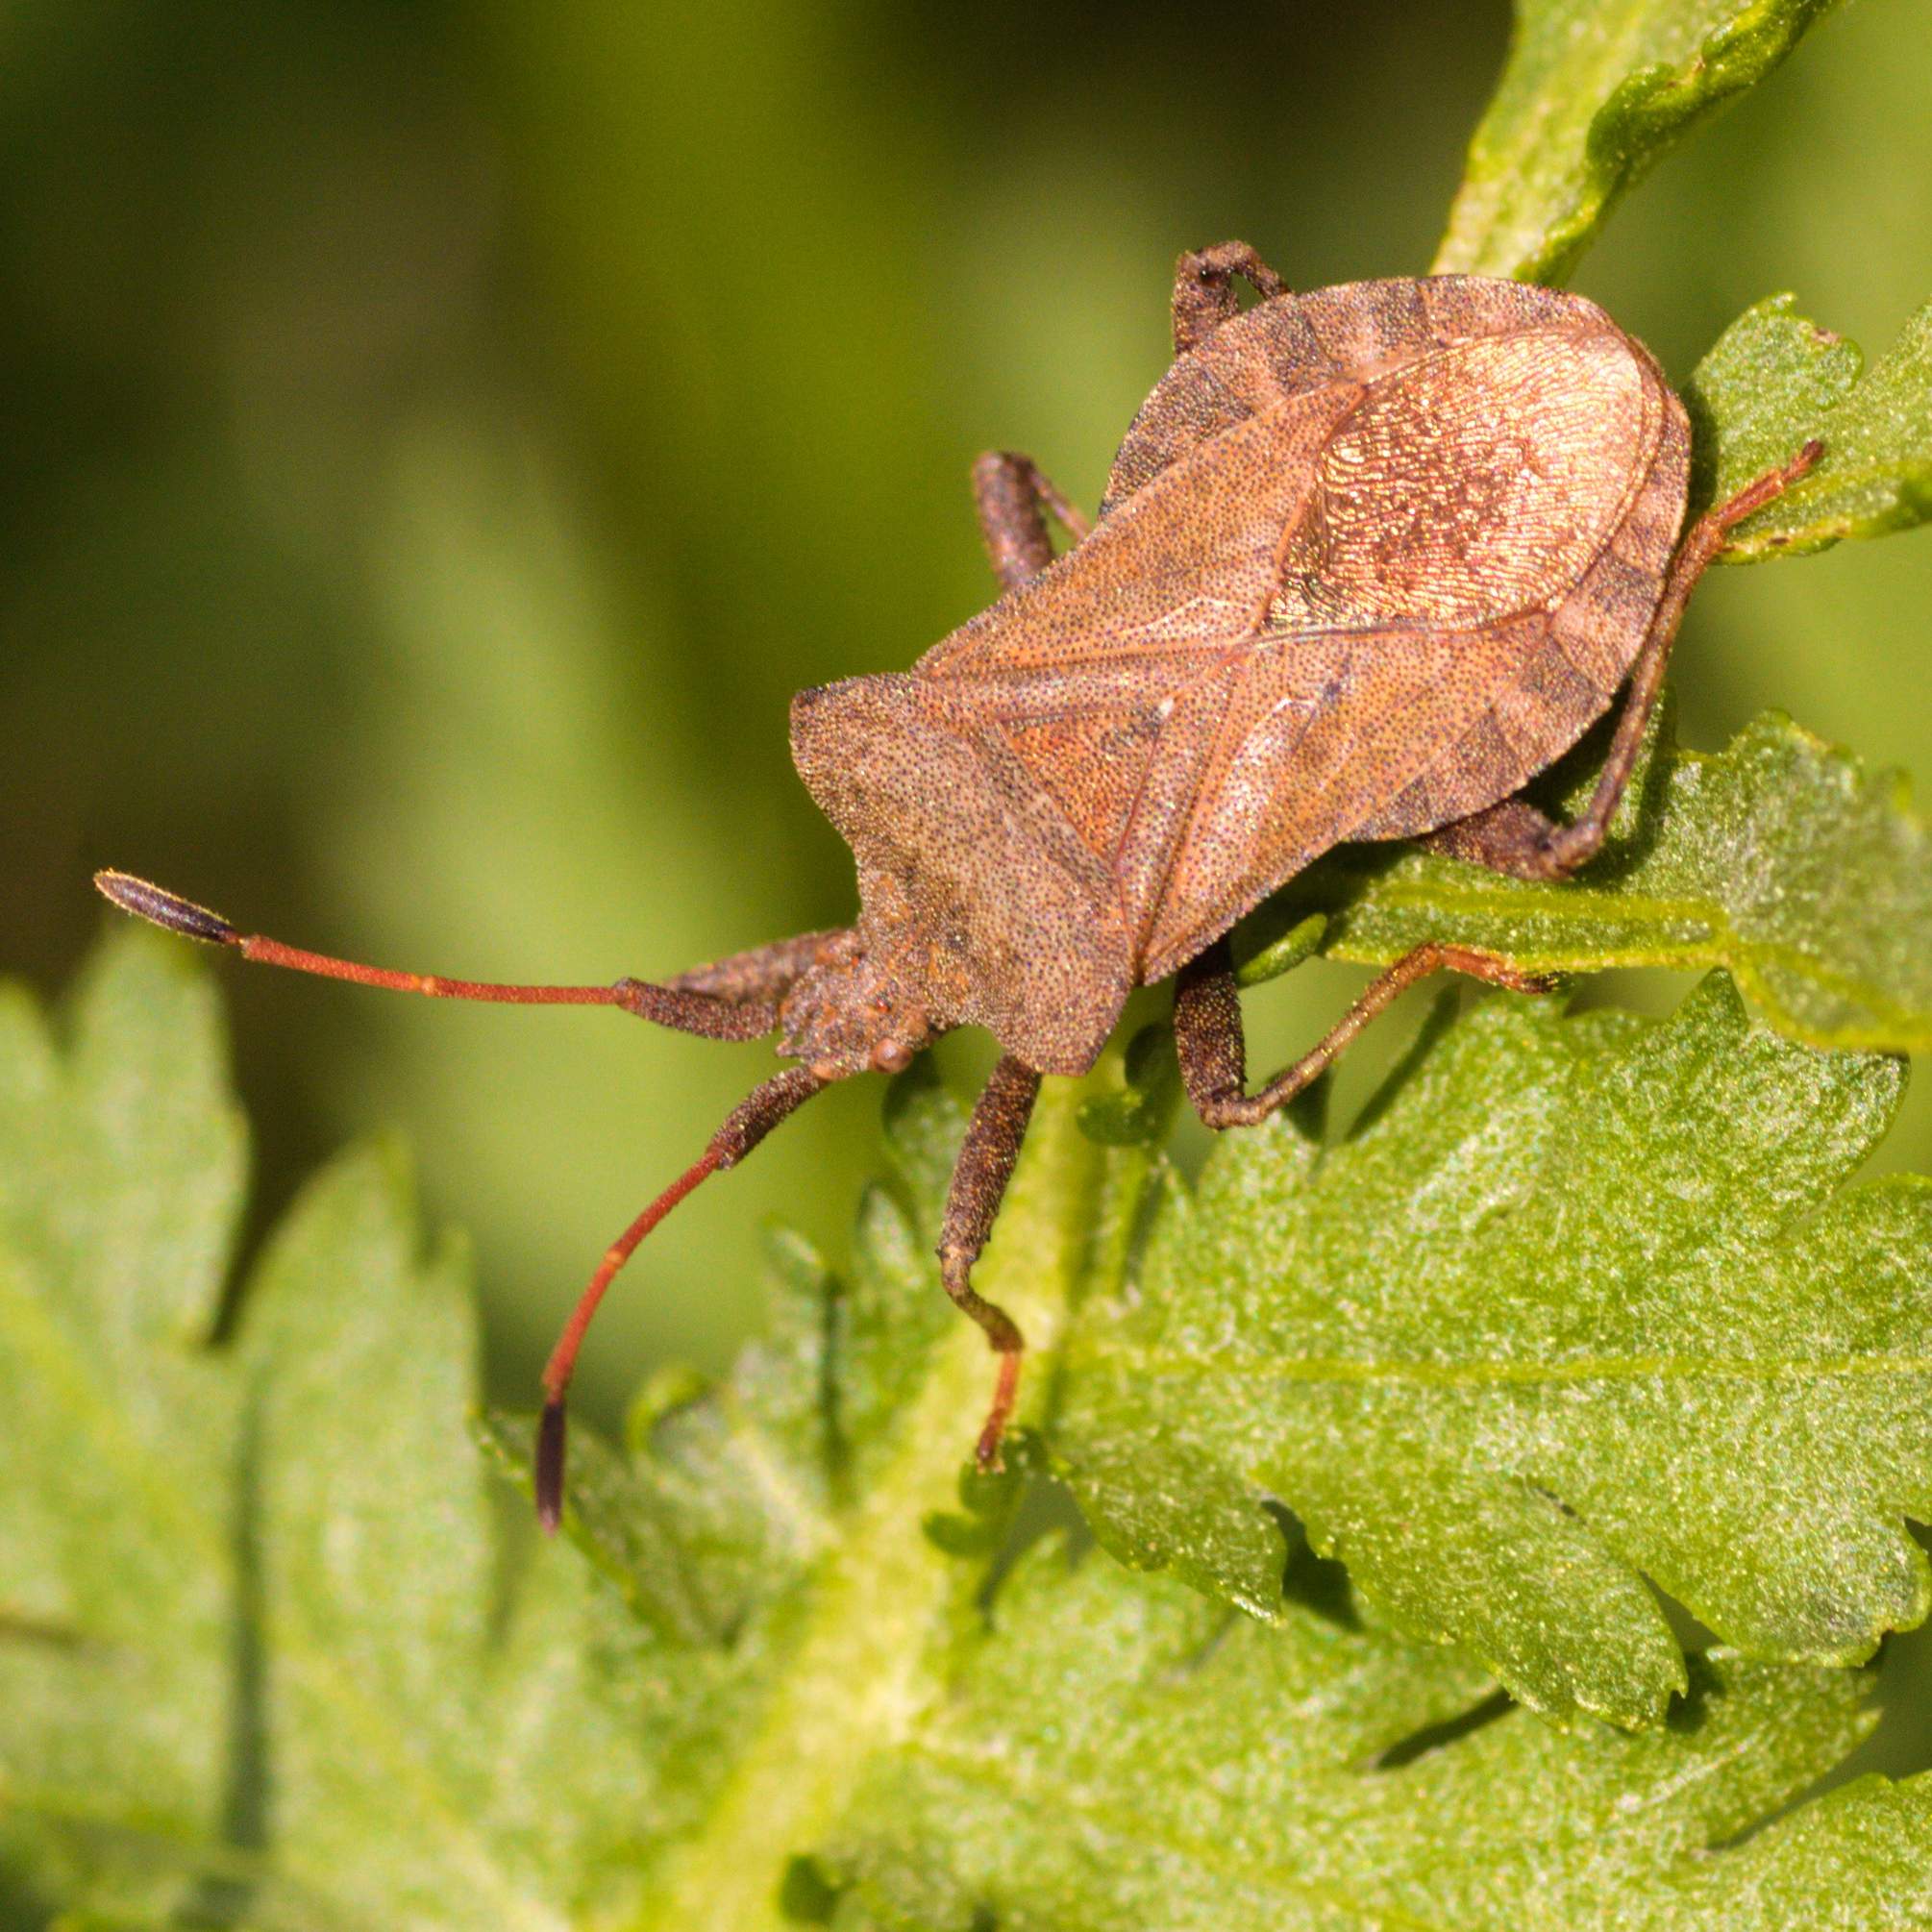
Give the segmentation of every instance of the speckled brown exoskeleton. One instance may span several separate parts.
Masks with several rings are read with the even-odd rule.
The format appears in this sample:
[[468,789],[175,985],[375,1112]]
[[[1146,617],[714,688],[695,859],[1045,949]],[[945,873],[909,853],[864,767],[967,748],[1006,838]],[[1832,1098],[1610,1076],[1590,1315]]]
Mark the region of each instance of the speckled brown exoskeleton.
[[[759,948],[662,981],[555,988],[466,982],[372,968],[286,948],[122,873],[100,874],[100,889],[125,909],[266,962],[434,997],[604,1005],[714,1040],[776,1036],[794,1065],[758,1086],[604,1256],[547,1365],[535,1491],[547,1525],[561,1511],[564,1396],[583,1332],[607,1283],[648,1231],[706,1176],[737,1160],[826,1084],[870,1070],[896,1072],[949,1028],[985,1027],[1003,1053],[972,1116],[944,1213],[940,1278],[999,1356],[995,1397],[977,1444],[980,1466],[996,1466],[1019,1381],[1021,1332],[970,1280],[1019,1152],[1041,1078],[1089,1070],[1133,988],[1177,975],[1173,1024],[1186,1092],[1209,1127],[1257,1124],[1307,1084],[1402,989],[1438,967],[1533,990],[1507,962],[1460,947],[1424,945],[1384,972],[1313,1051],[1251,1094],[1226,932],[1246,911],[1340,841],[1414,839],[1508,875],[1557,879],[1592,858],[1630,777],[1688,593],[1735,524],[1805,472],[1816,444],[1699,519],[1681,541],[1690,448],[1685,411],[1649,353],[1586,299],[1474,276],[1369,281],[1296,295],[1243,243],[1183,256],[1172,298],[1175,359],[1127,430],[1092,528],[1025,457],[986,455],[973,475],[980,526],[1004,594],[902,674],[857,678],[802,693],[791,707],[792,755],[807,788],[855,851],[861,908],[855,925]],[[1579,738],[1627,680],[1628,690],[1595,793],[1574,824],[1556,825],[1516,794]],[[1072,541],[1055,557],[1049,514]],[[1259,300],[1239,310],[1237,277]]]

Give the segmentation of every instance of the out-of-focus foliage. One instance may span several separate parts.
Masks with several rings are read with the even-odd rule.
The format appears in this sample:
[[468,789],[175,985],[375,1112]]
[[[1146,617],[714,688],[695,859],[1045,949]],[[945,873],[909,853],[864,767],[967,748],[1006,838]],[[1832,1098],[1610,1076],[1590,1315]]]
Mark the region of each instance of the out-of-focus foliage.
[[[1007,1565],[1014,1481],[959,1483],[960,1450],[989,1366],[978,1337],[943,1312],[928,1250],[962,1115],[931,1081],[902,1082],[887,1126],[896,1183],[872,1194],[843,1277],[788,1243],[773,1334],[714,1389],[663,1392],[639,1411],[628,1453],[581,1466],[568,1548],[500,1549],[462,1412],[474,1397],[474,1335],[459,1252],[424,1256],[394,1157],[350,1153],[305,1189],[211,1345],[240,1196],[239,1139],[209,989],[182,950],[128,933],[89,972],[65,1048],[17,993],[0,1010],[0,1374],[32,1395],[1,1441],[0,1922],[163,1926],[508,1928],[841,1925],[1091,1927],[1332,1923],[1334,1910],[1551,1929],[1605,1916],[1652,1927],[1909,1923],[1932,1869],[1925,1781],[1863,1780],[1771,1821],[1870,1727],[1855,1676],[1699,1657],[1680,1721],[1642,1736],[1561,1738],[1524,1714],[1499,1717],[1474,1664],[1371,1627],[1303,1551],[1272,1629],[1093,1555],[1071,1573],[1053,1539]],[[1049,1346],[1073,1304],[1116,1273],[1143,1153],[1105,1153],[1077,1130],[1071,1091],[1048,1106],[988,1270]],[[514,1458],[528,1429],[500,1424],[493,1434]]]
[[1516,0],[1514,37],[1503,77],[1474,139],[1435,270],[1483,273],[1551,285],[1566,280],[1602,220],[1624,191],[1712,109],[1760,82],[1836,0]]

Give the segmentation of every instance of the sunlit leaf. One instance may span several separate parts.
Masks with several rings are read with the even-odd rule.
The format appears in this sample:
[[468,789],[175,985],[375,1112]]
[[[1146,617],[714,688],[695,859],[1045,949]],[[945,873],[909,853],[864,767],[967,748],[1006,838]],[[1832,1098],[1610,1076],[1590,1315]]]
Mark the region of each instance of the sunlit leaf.
[[1724,554],[1728,560],[1752,561],[1823,548],[1842,539],[1876,536],[1911,528],[1932,518],[1932,302],[1913,315],[1888,353],[1862,377],[1859,349],[1797,315],[1789,296],[1758,304],[1728,329],[1696,370],[1687,391],[1707,468],[1715,454],[1714,499],[1738,488],[1815,436],[1824,453],[1812,471],[1736,532]]
[[[421,1258],[402,1164],[388,1152],[349,1154],[310,1184],[250,1275],[230,1340],[211,1346],[241,1200],[241,1147],[210,992],[184,946],[127,932],[104,957],[80,999],[68,1052],[24,997],[0,1003],[0,1925],[17,1894],[136,1923],[550,1928],[593,1921],[752,1925],[773,1911],[787,1845],[810,1845],[836,1816],[855,1769],[923,1689],[968,1606],[1014,1484],[960,1478],[992,1381],[986,1348],[937,1289],[932,1226],[963,1115],[928,1073],[901,1083],[890,1110],[898,1177],[867,1199],[854,1268],[836,1278],[796,1241],[782,1240],[773,1330],[715,1391],[655,1391],[622,1456],[579,1430],[570,1526],[594,1564],[524,1529],[506,1550],[471,1430],[477,1338],[459,1253]],[[1074,1127],[1077,1105],[1120,1077],[1112,1061],[1093,1088],[1050,1097],[984,1274],[1045,1343],[1096,1254],[1113,1167],[1142,1171],[1145,1155],[1107,1155]],[[493,1425],[491,1445],[518,1463],[530,1439],[525,1422]]]
[[1693,504],[1697,508],[1724,500],[1793,457],[1827,411],[1854,386],[1864,364],[1859,347],[1801,315],[1788,293],[1761,301],[1736,319],[1698,364],[1683,393],[1693,423]]
[[0,1375],[9,1423],[0,1435],[0,1869],[19,1886],[120,1921],[555,1928],[634,1889],[634,1859],[621,1853],[679,1737],[617,1605],[571,1565],[519,1566],[507,1601],[498,1601],[486,1481],[466,1438],[476,1338],[459,1255],[420,1258],[401,1164],[391,1153],[349,1154],[309,1186],[253,1275],[236,1341],[209,1346],[241,1200],[241,1131],[226,1091],[212,998],[182,948],[127,934],[90,973],[63,1053],[28,1002],[9,994],[0,1029]]
[[1587,1925],[1776,1932],[1795,1926],[1905,1927],[1932,1909],[1932,1776],[1895,1786],[1869,1777],[1730,1845],[1835,1762],[1863,1725],[1858,1684],[1844,1674],[1769,1670],[1722,1653],[1695,1661],[1692,1695],[1669,1730],[1571,1739],[1488,1702],[1457,1663],[1290,1602],[1270,1632],[1172,1587],[1131,1583],[1096,1559],[1070,1571],[1051,1548],[1030,1557],[998,1598],[992,1630],[968,1650],[945,1697],[921,1715],[916,1736],[873,1768],[821,1870],[830,1887],[851,1886],[838,1924],[915,1932],[1114,1932],[1157,1925],[1175,1932],[1367,1926],[1561,1932]]
[[[1272,1554],[1259,1622],[1095,1555],[1071,1573],[1050,1542],[1006,1573],[1016,1482],[960,1478],[987,1367],[983,1346],[936,1293],[929,1243],[962,1112],[929,1078],[902,1081],[889,1109],[894,1176],[864,1206],[852,1268],[837,1276],[787,1239],[771,1331],[716,1388],[661,1380],[641,1399],[622,1454],[582,1437],[568,1545],[505,1535],[466,1426],[475,1343],[458,1257],[422,1258],[395,1157],[351,1154],[310,1187],[253,1271],[229,1341],[209,1345],[239,1197],[239,1143],[208,992],[179,950],[129,936],[93,972],[64,1052],[25,1001],[0,1008],[0,1374],[10,1394],[0,1529],[0,1924],[70,1906],[73,1926],[678,1928],[818,1922],[1055,1927],[1326,1922],[1333,1910],[1454,1911],[1456,1923],[1556,1927],[1599,1916],[1614,1891],[1641,1925],[1710,1924],[1768,1900],[1799,1917],[1908,1897],[1929,1865],[1922,1788],[1866,1781],[1712,1856],[1832,1766],[1866,1725],[1850,1675],[1695,1661],[1678,1721],[1639,1740],[1557,1734],[1497,1709],[1476,1658],[1362,1625],[1340,1580],[1300,1546],[1283,1601],[1280,1528],[1248,1504]],[[1050,1101],[986,1271],[1042,1343],[1019,1462],[1034,1461],[1072,1381],[1076,1439],[1089,1341],[1063,1354],[1061,1324],[1117,1319],[1157,1123],[1174,1098],[1156,1029],[1134,1046],[1130,1102],[1109,1059],[1088,1110],[1137,1129],[1107,1150],[1077,1128],[1078,1089]],[[1563,1023],[1504,1016],[1471,1028],[1462,1076],[1430,1074],[1443,1120],[1490,1051],[1525,1093],[1525,1060],[1595,1051]],[[1860,1305],[1847,1235],[1825,1211],[1787,1268],[1813,1272],[1812,1299],[1780,1292],[1782,1335]],[[1814,1193],[1883,1102],[1854,1063],[1799,1055],[1816,1068]],[[1839,1537],[1843,1580],[1810,1603],[1854,1641],[1871,1555],[1826,1506],[1815,1534]],[[1746,1482],[1711,1526],[1759,1564],[1766,1527]],[[1737,1197],[1795,1208],[1790,1161],[1726,1171]],[[1806,1422],[1856,1489],[1873,1451],[1837,1439],[1838,1412],[1815,1401]],[[1182,1493],[1187,1442],[1142,1443],[1142,1478]],[[1668,1110],[1634,1075],[1624,1128],[1667,1139]],[[1479,1502],[1483,1470],[1450,1433],[1441,1452]],[[502,1423],[489,1441],[520,1471],[528,1427]],[[1444,1211],[1406,1196],[1411,1239]],[[1219,1211],[1212,1180],[1194,1216],[1202,1240]],[[1265,1377],[1250,1398],[1258,1428],[1276,1413]],[[1499,1146],[1526,1129],[1523,1107],[1493,1126]],[[1417,1179],[1443,1193],[1443,1161],[1423,1158]],[[1810,1532],[1788,1523],[1796,1577]],[[1862,1345],[1891,1345],[1868,1311]],[[1657,1184],[1688,1192],[1667,1156]]]
[[1276,1499],[1412,1634],[1464,1645],[1539,1709],[1651,1723],[1683,1681],[1680,1656],[1647,1577],[1754,1656],[1850,1663],[1927,1613],[1932,1577],[1902,1519],[1932,1517],[1932,1183],[1906,1177],[1844,1187],[1888,1126],[1904,1079],[1892,1058],[1812,1053],[1754,1024],[1717,975],[1666,1024],[1605,1011],[1566,1019],[1551,1003],[1494,1000],[1451,1028],[1353,1136],[1325,1150],[1284,1120],[1220,1141],[1195,1195],[1173,1183],[1135,1277],[1113,1302],[1089,1309],[1061,1364],[1067,1392],[1053,1445],[1104,1543],[1131,1563],[1166,1567],[1265,1616],[1275,1601],[1283,1547],[1267,1509]]

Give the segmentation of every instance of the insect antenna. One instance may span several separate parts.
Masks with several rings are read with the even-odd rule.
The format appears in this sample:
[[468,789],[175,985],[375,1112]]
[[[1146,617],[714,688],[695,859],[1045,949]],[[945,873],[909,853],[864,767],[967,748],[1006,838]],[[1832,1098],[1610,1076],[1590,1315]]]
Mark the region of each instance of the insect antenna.
[[[647,997],[675,998],[671,990],[627,980],[610,985],[543,985],[473,981],[385,969],[298,949],[260,934],[244,934],[222,915],[127,873],[105,869],[94,876],[95,886],[116,906],[175,933],[235,950],[246,959],[359,984],[433,997],[504,1003],[616,1006],[716,1038],[754,1038],[772,1029],[776,1017],[770,1005],[754,1000],[695,1026],[645,1002]],[[606,1251],[559,1336],[541,1376],[546,1398],[537,1438],[534,1485],[539,1518],[546,1530],[555,1531],[561,1520],[566,1438],[565,1399],[583,1337],[611,1281],[641,1242],[679,1202],[714,1172],[735,1165],[777,1125],[829,1081],[802,1065],[762,1082],[726,1120],[698,1160],[658,1195]]]
[[260,934],[244,934],[223,916],[130,874],[105,869],[93,875],[96,887],[115,906],[168,930],[236,951],[245,959],[359,984],[437,998],[502,1003],[600,1005],[624,1006],[631,996],[618,985],[540,985],[475,981],[385,969],[298,949]]
[[565,1399],[582,1340],[610,1283],[639,1245],[669,1212],[720,1166],[717,1149],[713,1146],[647,1206],[606,1251],[560,1333],[541,1375],[546,1398],[538,1431],[534,1484],[538,1518],[545,1530],[554,1532],[560,1523],[566,1444]]
[[562,1512],[566,1441],[566,1396],[583,1338],[610,1283],[647,1235],[690,1193],[714,1172],[736,1165],[775,1127],[829,1082],[807,1067],[792,1067],[762,1083],[727,1118],[701,1156],[648,1205],[605,1252],[558,1337],[541,1376],[546,1399],[538,1429],[534,1474],[535,1501],[540,1523],[548,1533],[557,1529]]

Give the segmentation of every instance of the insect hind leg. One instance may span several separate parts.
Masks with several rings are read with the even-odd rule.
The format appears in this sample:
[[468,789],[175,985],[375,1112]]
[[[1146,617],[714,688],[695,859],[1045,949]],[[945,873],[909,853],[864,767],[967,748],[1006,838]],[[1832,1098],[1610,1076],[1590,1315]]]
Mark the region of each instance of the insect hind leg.
[[1511,798],[1421,836],[1417,841],[1423,848],[1475,864],[1508,877],[1534,879],[1546,878],[1547,855],[1562,826],[1521,797]]
[[1177,1055],[1186,1092],[1202,1123],[1215,1130],[1256,1125],[1286,1104],[1317,1078],[1366,1026],[1407,988],[1437,970],[1449,969],[1520,992],[1548,992],[1551,983],[1474,949],[1432,943],[1414,949],[1373,981],[1344,1017],[1315,1047],[1251,1096],[1246,1090],[1245,1039],[1231,957],[1223,940],[1183,969],[1177,983],[1174,1021]]

